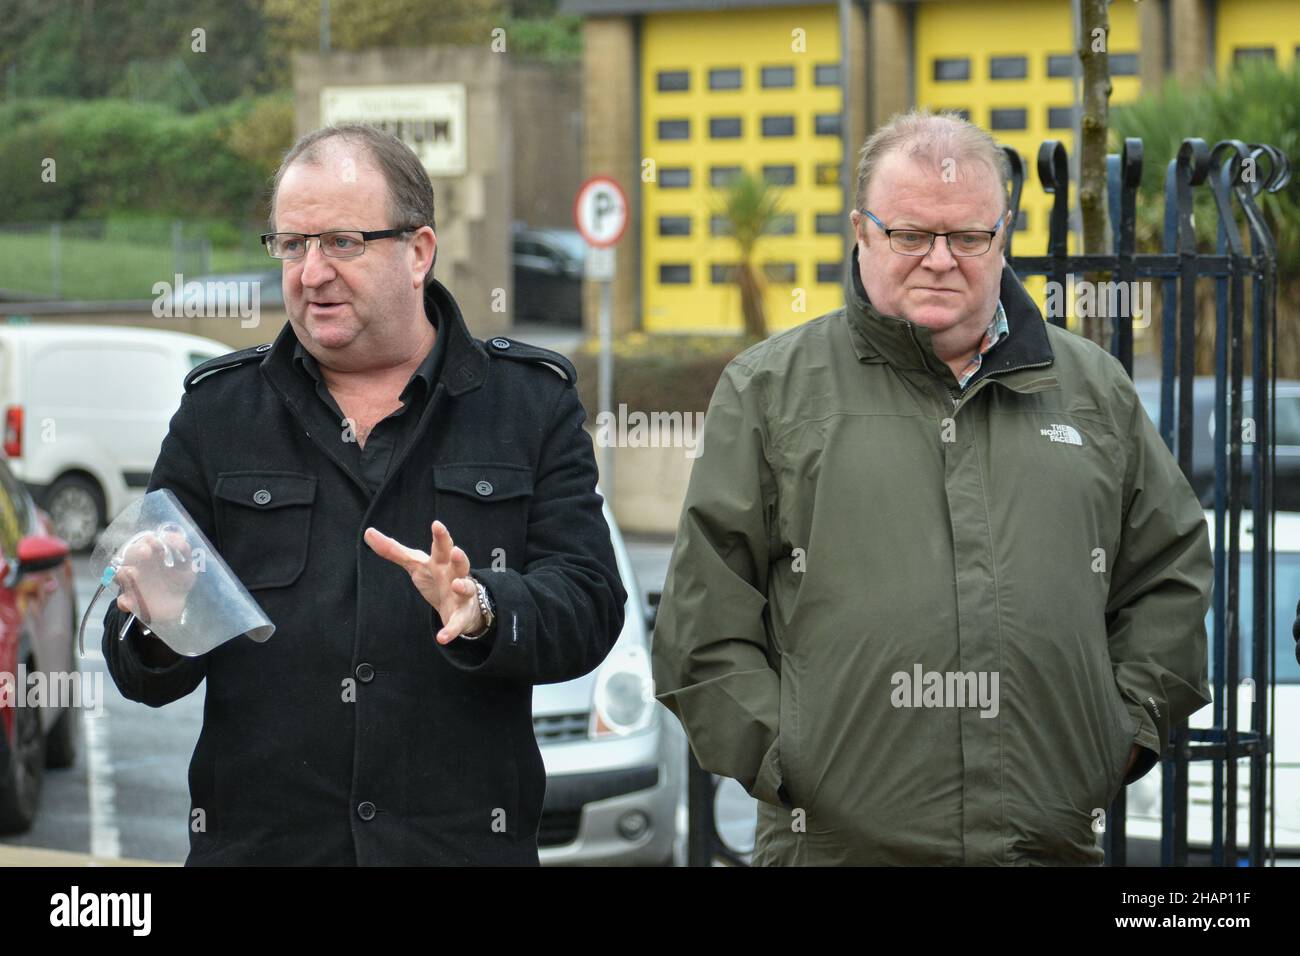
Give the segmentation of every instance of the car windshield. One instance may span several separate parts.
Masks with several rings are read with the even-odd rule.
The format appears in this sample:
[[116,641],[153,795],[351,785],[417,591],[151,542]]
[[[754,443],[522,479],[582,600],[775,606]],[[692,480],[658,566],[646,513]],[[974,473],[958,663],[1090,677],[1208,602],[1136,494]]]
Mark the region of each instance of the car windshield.
[[570,259],[578,263],[584,263],[587,245],[578,232],[556,231],[547,234],[548,240],[563,251]]
[[[1300,666],[1297,662],[1292,628],[1296,612],[1296,601],[1300,596],[1300,552],[1283,552],[1276,555],[1276,574],[1275,607],[1277,679],[1279,685],[1300,683]],[[1251,638],[1253,631],[1252,554],[1242,552],[1240,570],[1240,675],[1250,676]],[[1206,617],[1207,632],[1210,637],[1210,679],[1213,683],[1215,671],[1213,616],[1212,610]]]

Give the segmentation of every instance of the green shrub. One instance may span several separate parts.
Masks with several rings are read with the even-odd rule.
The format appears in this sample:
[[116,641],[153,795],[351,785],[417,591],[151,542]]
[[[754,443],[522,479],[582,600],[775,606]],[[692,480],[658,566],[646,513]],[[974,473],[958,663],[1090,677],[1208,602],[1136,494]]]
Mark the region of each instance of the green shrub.
[[[279,158],[272,145],[293,135],[284,129],[283,108],[274,104],[278,97],[239,100],[198,114],[182,114],[161,105],[107,99],[77,102],[50,100],[15,101],[0,108],[0,180],[6,184],[6,199],[0,216],[7,222],[31,222],[105,218],[124,212],[182,218],[204,217],[240,223],[263,216],[267,180]],[[55,180],[47,183],[42,176],[46,159],[55,160]]]
[[[703,336],[649,335],[638,332],[619,336],[614,345],[613,411],[617,414],[618,406],[625,403],[629,411],[705,412],[724,366],[751,343],[740,336]],[[578,390],[590,422],[594,422],[599,406],[599,340],[592,338],[585,341],[573,358],[578,374]]]

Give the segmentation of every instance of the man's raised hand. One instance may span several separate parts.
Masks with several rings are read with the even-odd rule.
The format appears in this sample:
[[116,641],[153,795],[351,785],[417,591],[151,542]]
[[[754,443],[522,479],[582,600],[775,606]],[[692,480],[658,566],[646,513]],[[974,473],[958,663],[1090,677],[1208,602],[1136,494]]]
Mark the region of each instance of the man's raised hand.
[[464,551],[455,545],[446,527],[438,520],[432,523],[432,542],[429,554],[406,546],[372,527],[366,529],[363,538],[376,554],[400,566],[407,571],[420,594],[438,613],[444,625],[435,637],[439,643],[446,644],[466,633],[474,634],[482,629],[482,616],[477,597],[477,589],[471,577],[468,558]]

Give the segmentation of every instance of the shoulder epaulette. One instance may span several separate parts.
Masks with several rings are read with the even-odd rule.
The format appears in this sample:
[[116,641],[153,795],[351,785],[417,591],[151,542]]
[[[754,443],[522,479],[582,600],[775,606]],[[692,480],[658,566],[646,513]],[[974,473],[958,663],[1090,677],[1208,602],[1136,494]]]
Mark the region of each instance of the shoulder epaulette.
[[260,361],[271,348],[272,344],[265,344],[234,352],[212,359],[195,367],[184,379],[184,387],[187,392],[199,381],[218,372],[245,364],[252,361]]
[[488,350],[495,356],[549,366],[570,385],[576,385],[577,370],[570,360],[558,352],[521,342],[502,336],[495,336],[487,341]]

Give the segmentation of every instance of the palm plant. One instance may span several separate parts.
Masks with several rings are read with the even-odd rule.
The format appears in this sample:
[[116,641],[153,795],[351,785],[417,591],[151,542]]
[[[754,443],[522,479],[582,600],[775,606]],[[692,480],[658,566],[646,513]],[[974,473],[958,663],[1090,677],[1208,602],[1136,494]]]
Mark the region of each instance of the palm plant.
[[[1147,252],[1162,248],[1165,168],[1184,138],[1198,135],[1212,147],[1219,140],[1234,138],[1247,143],[1269,143],[1282,149],[1293,165],[1300,164],[1300,60],[1286,72],[1269,61],[1249,61],[1236,67],[1221,82],[1210,78],[1198,87],[1184,90],[1171,81],[1158,97],[1146,97],[1114,109],[1111,118],[1112,151],[1117,152],[1126,136],[1142,138],[1146,162],[1137,206],[1139,247]],[[1275,240],[1278,258],[1278,375],[1288,378],[1300,373],[1300,177],[1295,177],[1287,188],[1275,194],[1261,193],[1256,199]],[[1212,298],[1205,294],[1200,304],[1197,334],[1198,372],[1212,372],[1214,326]],[[1198,189],[1194,213],[1200,249],[1213,251],[1218,218],[1208,189]],[[1257,172],[1261,179],[1268,173],[1263,160]]]
[[747,337],[758,341],[768,336],[764,297],[764,283],[754,264],[754,254],[759,240],[770,232],[776,220],[782,213],[780,192],[763,178],[743,170],[732,178],[714,212],[726,220],[729,236],[737,244],[739,255],[733,278],[740,292],[744,331]]

